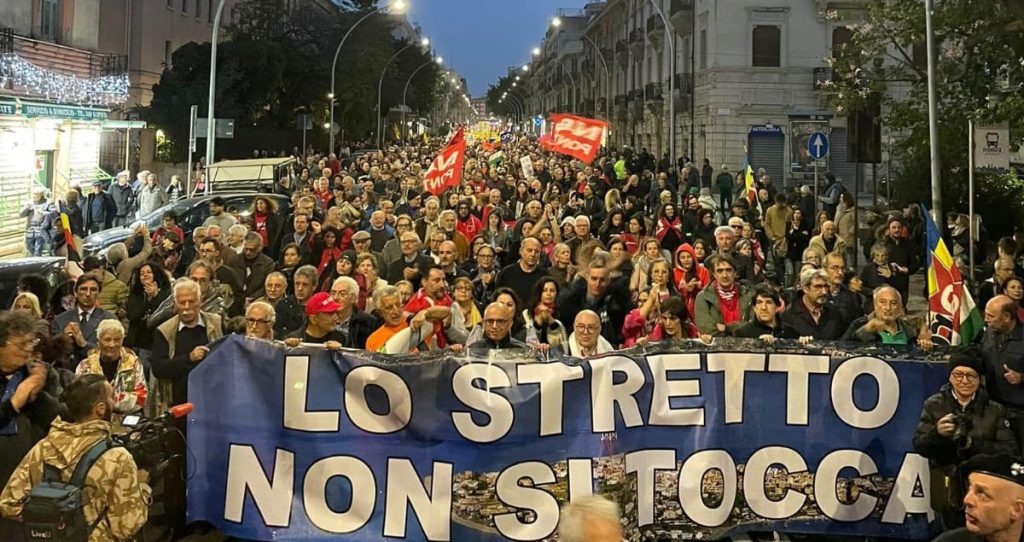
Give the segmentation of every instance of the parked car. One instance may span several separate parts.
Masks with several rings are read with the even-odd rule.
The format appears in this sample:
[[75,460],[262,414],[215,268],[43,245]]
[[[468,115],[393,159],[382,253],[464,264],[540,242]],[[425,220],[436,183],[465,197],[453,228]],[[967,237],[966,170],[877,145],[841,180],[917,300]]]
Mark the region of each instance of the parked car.
[[192,230],[202,225],[209,216],[209,202],[214,196],[223,198],[226,208],[236,207],[242,215],[247,215],[252,204],[257,196],[269,198],[278,204],[278,212],[282,214],[290,214],[291,204],[290,199],[283,195],[252,192],[236,192],[232,193],[224,193],[181,199],[164,206],[144,216],[138,221],[126,227],[116,227],[96,233],[85,238],[83,244],[83,255],[90,255],[102,253],[113,244],[127,240],[138,223],[143,221],[152,232],[162,225],[163,214],[171,209],[178,215],[178,225],[185,231],[186,242],[190,242]]
[[[40,301],[44,311],[48,307],[57,314],[64,312],[69,304],[73,302],[73,283],[65,268],[66,259],[62,257],[27,257],[7,260],[0,260],[0,310],[10,309],[17,294],[17,280],[24,275],[36,274],[44,277],[50,285],[50,299]],[[68,305],[63,304],[68,300]]]

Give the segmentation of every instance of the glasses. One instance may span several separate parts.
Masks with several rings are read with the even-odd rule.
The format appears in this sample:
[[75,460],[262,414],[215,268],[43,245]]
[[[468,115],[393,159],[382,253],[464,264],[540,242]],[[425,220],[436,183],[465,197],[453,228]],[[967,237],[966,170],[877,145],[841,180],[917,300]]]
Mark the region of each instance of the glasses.
[[953,372],[950,376],[955,380],[963,382],[973,383],[979,381],[979,377],[976,373]]
[[262,325],[268,325],[272,322],[268,319],[246,318],[246,322],[248,326],[252,327],[256,327]]
[[474,289],[470,286],[457,286],[453,289],[456,291],[471,291]]
[[499,327],[506,324],[511,320],[505,319],[486,319],[482,321],[485,327]]
[[34,350],[37,345],[40,344],[40,339],[36,338],[32,338],[30,339],[24,339],[16,342],[10,341],[6,343],[17,348],[23,351],[30,351]]
[[600,326],[596,325],[586,325],[578,324],[574,325],[574,329],[578,332],[589,333],[594,333],[598,331]]
[[720,268],[715,270],[715,273],[720,274],[730,274],[735,272],[735,270],[731,268]]

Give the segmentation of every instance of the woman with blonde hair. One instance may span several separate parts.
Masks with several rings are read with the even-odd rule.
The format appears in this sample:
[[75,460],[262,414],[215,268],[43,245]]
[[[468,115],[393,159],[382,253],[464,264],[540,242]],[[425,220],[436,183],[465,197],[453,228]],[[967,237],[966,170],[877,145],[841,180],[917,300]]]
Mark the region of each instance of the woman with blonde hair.
[[22,311],[38,319],[42,319],[43,315],[38,297],[34,293],[28,292],[21,292],[17,294],[12,303],[11,310]]

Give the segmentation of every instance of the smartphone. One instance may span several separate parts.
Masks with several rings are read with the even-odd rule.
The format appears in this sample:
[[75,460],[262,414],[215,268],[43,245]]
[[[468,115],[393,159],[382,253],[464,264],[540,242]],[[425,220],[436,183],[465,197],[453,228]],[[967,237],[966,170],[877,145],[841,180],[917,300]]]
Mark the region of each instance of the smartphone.
[[141,416],[136,414],[130,415],[125,415],[120,424],[126,427],[134,427],[139,424],[141,420]]

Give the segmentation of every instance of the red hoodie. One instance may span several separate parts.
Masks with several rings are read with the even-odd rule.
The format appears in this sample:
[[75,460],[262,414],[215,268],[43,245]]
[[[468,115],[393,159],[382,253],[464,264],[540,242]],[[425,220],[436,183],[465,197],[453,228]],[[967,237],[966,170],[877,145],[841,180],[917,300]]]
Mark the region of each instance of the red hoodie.
[[[710,273],[706,267],[701,264],[695,254],[695,251],[689,243],[684,243],[676,249],[673,261],[674,265],[673,272],[673,280],[677,290],[686,302],[689,313],[692,317],[694,313],[695,299],[698,293],[710,283]],[[679,255],[684,251],[690,254],[693,260],[695,267],[695,272],[688,272],[682,269],[679,264]],[[685,284],[694,278],[695,276],[698,281],[697,287],[689,292],[686,291]]]

